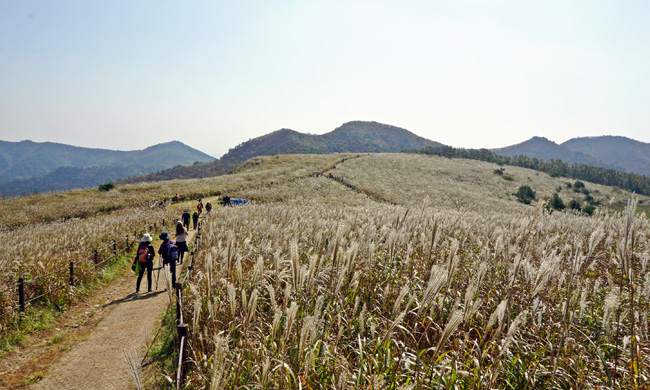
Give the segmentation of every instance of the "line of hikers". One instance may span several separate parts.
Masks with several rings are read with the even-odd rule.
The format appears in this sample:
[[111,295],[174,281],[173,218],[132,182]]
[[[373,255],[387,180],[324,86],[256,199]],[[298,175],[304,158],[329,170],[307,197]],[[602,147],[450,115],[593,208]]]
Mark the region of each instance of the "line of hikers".
[[[164,231],[158,237],[163,241],[158,250],[158,254],[162,257],[162,268],[168,265],[170,267],[172,287],[176,282],[176,263],[183,264],[184,254],[189,251],[187,244],[187,238],[188,232],[181,221],[178,221],[175,229],[175,241],[171,240],[171,236],[168,232]],[[152,273],[156,252],[152,244],[152,236],[146,232],[142,237],[131,268],[138,274],[136,286],[136,293],[139,293],[141,281],[146,269],[147,275],[147,280],[148,292],[152,292]],[[159,273],[155,284],[157,289]]]
[[[168,232],[164,231],[159,235],[159,239],[163,241],[158,250],[158,254],[162,257],[162,264],[159,270],[156,282],[156,289],[160,273],[160,269],[169,264],[172,280],[172,287],[176,282],[176,263],[182,264],[185,253],[190,251],[187,245],[187,237],[191,219],[193,226],[193,231],[197,229],[199,217],[204,207],[202,199],[198,199],[197,210],[190,216],[189,209],[185,208],[180,221],[177,221],[175,231],[175,241],[171,240],[171,236]],[[148,292],[152,292],[152,275],[155,256],[156,252],[152,244],[152,236],[146,232],[142,237],[134,260],[132,264],[132,269],[138,276],[136,286],[136,293],[139,293],[141,281],[146,270],[147,273],[147,280]],[[224,196],[221,202],[224,206],[230,206],[248,203],[246,199],[235,199],[232,203],[230,197]],[[208,214],[212,211],[212,205],[210,201],[206,201],[205,209]],[[172,199],[175,203],[179,201],[179,197],[177,193]]]

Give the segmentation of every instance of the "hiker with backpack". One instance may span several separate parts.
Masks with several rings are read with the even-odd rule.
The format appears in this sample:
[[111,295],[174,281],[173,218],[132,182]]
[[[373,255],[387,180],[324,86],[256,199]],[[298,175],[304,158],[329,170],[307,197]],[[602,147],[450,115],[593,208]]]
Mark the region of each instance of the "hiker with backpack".
[[193,230],[195,230],[197,229],[198,219],[199,221],[199,216],[197,212],[195,211],[192,216],[193,224]]
[[185,209],[183,214],[181,218],[183,222],[183,226],[187,229],[189,229],[190,218],[189,209]]
[[136,293],[138,293],[143,275],[146,268],[147,274],[148,293],[152,291],[152,280],[153,260],[155,257],[155,248],[151,245],[152,239],[148,233],[145,233],[142,238],[137,251],[132,267],[138,274],[136,289]]
[[206,212],[209,213],[210,213],[212,209],[212,205],[210,201],[207,201],[206,206],[205,204]]
[[184,253],[189,251],[186,241],[187,239],[187,235],[188,231],[183,225],[181,221],[178,221],[176,227],[175,233],[176,243],[177,248],[178,246],[179,256],[179,264],[183,264]]
[[200,215],[202,211],[203,207],[203,205],[200,199],[199,199],[198,203],[196,207],[197,207],[198,214]]
[[179,252],[175,242],[170,239],[170,234],[165,231],[158,236],[163,242],[160,247],[158,252],[162,255],[163,261],[163,268],[165,265],[169,265],[172,278],[172,287],[174,287],[176,283],[176,262],[179,257]]

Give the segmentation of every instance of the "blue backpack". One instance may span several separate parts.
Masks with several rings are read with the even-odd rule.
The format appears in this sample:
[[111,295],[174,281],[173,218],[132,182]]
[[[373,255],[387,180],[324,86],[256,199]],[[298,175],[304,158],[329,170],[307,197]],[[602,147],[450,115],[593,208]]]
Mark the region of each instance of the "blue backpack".
[[170,240],[167,245],[167,254],[166,259],[170,262],[174,262],[178,260],[179,258],[179,252],[178,248],[173,241]]
[[170,244],[168,250],[169,259],[172,261],[177,261],[179,258],[179,252],[178,248],[175,244],[171,243]]

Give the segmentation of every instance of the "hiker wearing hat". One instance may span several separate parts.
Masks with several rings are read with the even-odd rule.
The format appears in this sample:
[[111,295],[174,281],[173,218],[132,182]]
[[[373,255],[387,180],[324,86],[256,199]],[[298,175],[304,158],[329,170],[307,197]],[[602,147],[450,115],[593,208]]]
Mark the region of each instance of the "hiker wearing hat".
[[176,240],[176,244],[178,248],[179,252],[179,264],[183,264],[184,253],[189,251],[186,241],[188,232],[181,221],[178,221],[176,225],[175,236]]
[[159,238],[164,241],[163,242],[160,247],[158,252],[162,255],[163,261],[163,267],[169,265],[172,278],[172,286],[175,286],[176,282],[176,262],[178,259],[179,254],[178,249],[174,241],[170,240],[170,234],[165,231],[160,234]]
[[148,293],[152,291],[152,280],[153,260],[155,257],[155,248],[151,245],[152,237],[146,232],[142,237],[141,241],[139,245],[133,265],[133,268],[138,271],[138,275],[136,287],[136,293],[139,292],[140,285],[145,269],[147,272]]

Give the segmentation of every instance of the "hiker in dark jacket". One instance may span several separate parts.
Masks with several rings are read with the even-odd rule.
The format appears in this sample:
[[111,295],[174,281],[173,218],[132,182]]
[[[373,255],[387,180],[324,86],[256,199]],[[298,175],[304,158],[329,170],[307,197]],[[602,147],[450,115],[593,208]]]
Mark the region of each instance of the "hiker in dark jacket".
[[183,222],[183,226],[188,229],[189,229],[190,218],[190,214],[188,209],[185,209],[183,214],[181,218]]
[[140,268],[136,286],[136,293],[138,293],[143,275],[146,268],[147,274],[147,278],[148,292],[151,292],[152,280],[153,261],[155,257],[155,250],[151,243],[152,239],[149,234],[144,234],[139,245],[133,265],[135,266],[135,262],[140,262]]
[[210,201],[208,201],[205,206],[207,214],[208,213],[210,213],[212,209],[212,205]]
[[171,240],[168,232],[165,231],[160,234],[159,239],[163,240],[158,252],[162,255],[163,261],[163,267],[169,265],[172,278],[172,288],[175,287],[176,281],[176,259],[173,258],[172,252],[175,251],[176,253],[176,258],[178,255],[178,249],[175,244],[175,242]]
[[196,231],[199,218],[199,214],[196,212],[194,212],[192,216],[193,224],[193,229]]

